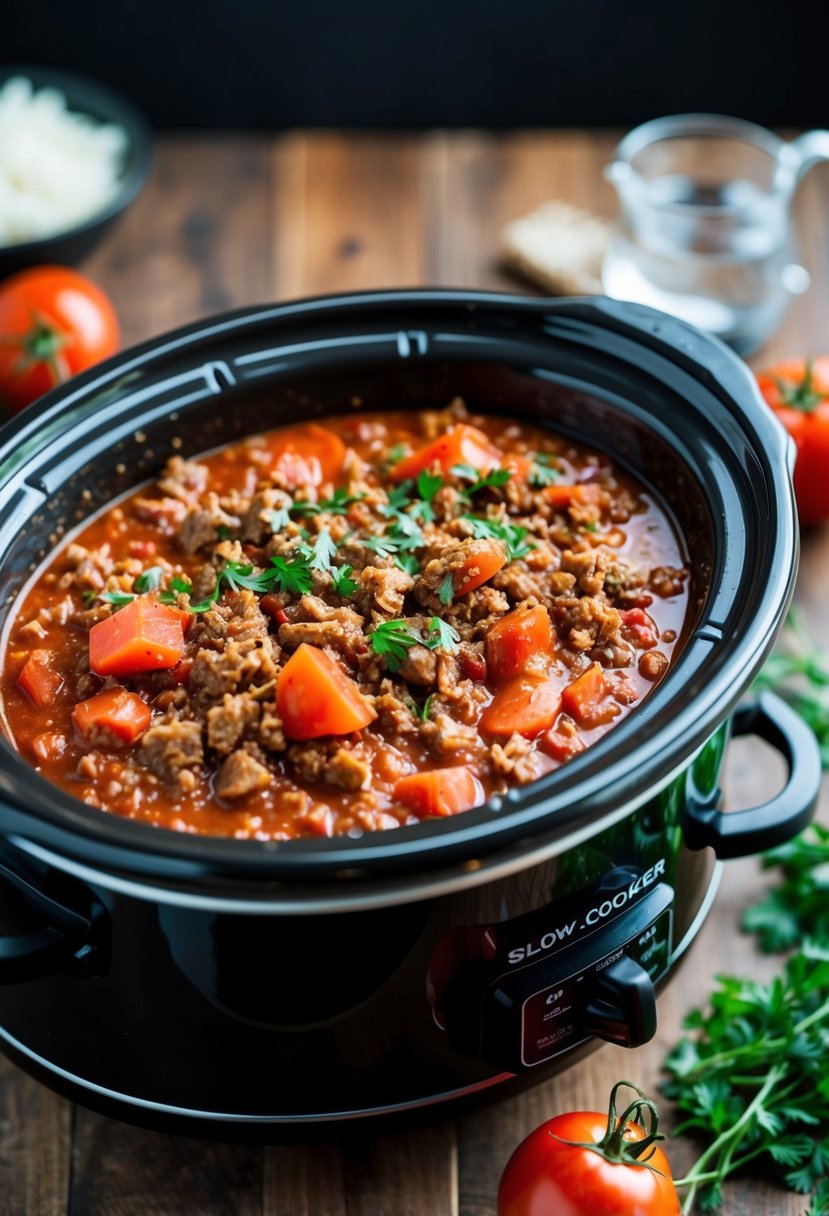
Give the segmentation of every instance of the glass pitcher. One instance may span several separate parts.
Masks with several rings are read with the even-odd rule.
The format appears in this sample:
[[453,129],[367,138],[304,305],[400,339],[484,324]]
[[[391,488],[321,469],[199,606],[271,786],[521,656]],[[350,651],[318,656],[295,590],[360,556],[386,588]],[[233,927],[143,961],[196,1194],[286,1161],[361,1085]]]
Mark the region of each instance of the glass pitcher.
[[606,256],[601,276],[606,294],[647,304],[679,317],[723,339],[742,355],[756,348],[779,323],[792,297],[808,289],[809,275],[798,262],[789,208],[800,177],[817,161],[829,158],[829,131],[811,131],[787,143],[762,127],[737,119],[715,115],[693,114],[655,119],[633,130],[622,140],[604,173],[618,192],[620,211],[617,231]]

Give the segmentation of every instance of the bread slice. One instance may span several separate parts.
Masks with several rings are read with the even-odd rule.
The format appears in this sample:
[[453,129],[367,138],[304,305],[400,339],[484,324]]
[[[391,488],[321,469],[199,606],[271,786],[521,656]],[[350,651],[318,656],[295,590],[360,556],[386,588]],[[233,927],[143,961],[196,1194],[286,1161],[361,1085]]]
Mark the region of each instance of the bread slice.
[[504,228],[502,237],[504,262],[511,268],[553,294],[601,294],[601,266],[610,241],[612,227],[609,222],[569,203],[555,200],[544,204],[534,211],[513,221]]

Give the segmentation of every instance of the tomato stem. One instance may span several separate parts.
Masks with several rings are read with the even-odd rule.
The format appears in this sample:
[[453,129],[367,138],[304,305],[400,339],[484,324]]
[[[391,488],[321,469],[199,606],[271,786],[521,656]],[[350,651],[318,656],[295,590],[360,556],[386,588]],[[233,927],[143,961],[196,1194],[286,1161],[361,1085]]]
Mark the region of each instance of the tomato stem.
[[812,413],[826,396],[814,388],[814,377],[813,360],[807,361],[803,377],[799,383],[791,383],[779,378],[774,378],[784,405],[805,413]]
[[[562,1143],[589,1149],[597,1153],[610,1163],[618,1164],[637,1165],[661,1174],[648,1160],[655,1150],[656,1143],[666,1138],[659,1130],[659,1116],[657,1107],[637,1085],[627,1081],[619,1081],[613,1087],[610,1095],[607,1126],[603,1140],[583,1143],[567,1141],[554,1136]],[[617,1115],[617,1093],[623,1086],[631,1089],[638,1095],[624,1110],[621,1115]],[[630,1123],[639,1123],[646,1133],[642,1139],[633,1141],[625,1137]]]
[[[14,373],[18,376],[24,376],[32,367],[42,364],[47,368],[53,386],[61,383],[69,378],[69,371],[62,352],[70,341],[69,336],[58,329],[56,325],[41,313],[31,311],[31,328],[25,333],[13,339],[13,344],[19,348],[20,356],[14,366]],[[3,343],[8,344],[12,339]]]

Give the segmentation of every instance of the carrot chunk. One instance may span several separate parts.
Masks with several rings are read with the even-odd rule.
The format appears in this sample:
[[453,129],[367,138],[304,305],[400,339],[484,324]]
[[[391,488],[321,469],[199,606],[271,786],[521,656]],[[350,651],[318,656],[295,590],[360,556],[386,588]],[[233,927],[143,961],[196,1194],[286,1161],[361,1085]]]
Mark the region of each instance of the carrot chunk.
[[52,656],[47,650],[37,649],[31,652],[18,678],[18,684],[37,707],[42,708],[52,702],[63,684],[63,677],[54,669]]
[[306,740],[331,735],[344,735],[363,728],[376,718],[376,712],[361,693],[354,681],[344,674],[338,664],[321,650],[307,643],[302,643],[285,665],[278,679],[276,704],[287,736],[293,739]]
[[576,722],[586,727],[593,727],[607,723],[620,713],[620,706],[609,698],[610,691],[602,667],[598,662],[594,662],[586,671],[567,686],[562,692],[562,707]]
[[345,459],[346,449],[342,439],[332,431],[315,423],[308,423],[285,428],[279,432],[270,448],[274,462],[272,472],[280,476],[288,486],[318,485],[335,480],[341,473]]
[[93,734],[104,731],[115,740],[131,744],[148,729],[151,718],[151,709],[138,695],[121,688],[107,689],[76,705],[72,713],[73,721],[84,738],[91,742]]
[[522,674],[532,668],[541,668],[552,658],[554,643],[553,631],[547,609],[542,604],[528,608],[518,608],[503,617],[486,632],[485,643],[488,673],[497,683]]
[[455,596],[463,595],[480,587],[506,564],[506,555],[505,546],[499,541],[482,539],[475,542],[469,542],[470,550],[462,565],[453,572],[453,592]]
[[137,596],[131,602],[109,617],[94,625],[89,634],[89,653],[90,669],[97,675],[122,677],[153,670],[173,668],[182,656],[184,645],[181,613],[178,609],[160,604],[148,596]]
[[562,697],[560,684],[545,674],[530,671],[512,679],[497,692],[481,716],[479,724],[480,731],[484,734],[495,736],[507,736],[516,733],[531,739],[551,728],[561,708]]
[[484,798],[483,788],[469,769],[462,765],[412,774],[398,780],[394,788],[394,797],[421,819],[436,816],[449,816],[483,804]]
[[482,431],[467,424],[460,424],[452,427],[436,439],[402,460],[392,469],[391,476],[397,482],[417,477],[420,472],[437,467],[448,474],[455,465],[468,464],[485,474],[501,466],[501,455]]
[[565,484],[553,484],[546,487],[541,491],[543,497],[557,508],[565,509],[574,503],[585,504],[597,504],[601,501],[602,489],[598,483]]

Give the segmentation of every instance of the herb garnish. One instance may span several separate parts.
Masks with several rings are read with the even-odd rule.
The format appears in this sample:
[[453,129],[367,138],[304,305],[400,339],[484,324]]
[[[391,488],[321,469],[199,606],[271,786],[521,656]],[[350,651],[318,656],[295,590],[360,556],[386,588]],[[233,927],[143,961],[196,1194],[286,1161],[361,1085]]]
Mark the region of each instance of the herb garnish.
[[522,543],[528,532],[527,528],[501,521],[469,515],[461,516],[472,527],[474,538],[481,539],[486,538],[499,539],[507,545],[507,558],[510,563],[528,554],[532,546]]
[[421,721],[425,722],[429,720],[432,703],[436,694],[432,693],[426,698],[421,707],[415,706],[416,715]]
[[331,569],[331,560],[336,554],[337,546],[331,537],[329,530],[323,526],[312,546],[307,550],[303,545],[302,554],[308,558],[309,569],[323,571]]
[[430,650],[442,649],[451,654],[455,654],[461,637],[452,626],[436,617],[432,617],[427,622],[425,635],[422,636],[412,630],[406,621],[401,619],[383,622],[377,626],[368,636],[368,640],[375,653],[384,657],[390,671],[396,672],[405,661],[408,650],[415,645],[422,645]]
[[395,673],[405,661],[408,649],[422,641],[419,637],[410,631],[404,620],[393,620],[380,623],[368,636],[368,641],[375,653],[385,658],[388,669]]
[[288,527],[291,522],[290,517],[290,507],[280,507],[282,508],[273,509],[268,513],[269,524],[272,532],[275,533],[282,531]]
[[454,596],[454,576],[450,570],[443,578],[437,590],[437,594],[440,601],[447,606],[451,603]]
[[468,498],[485,488],[499,488],[508,482],[512,475],[509,469],[496,469],[480,477],[480,469],[468,464],[462,463],[454,466],[450,470],[453,475],[465,480],[469,480],[473,483],[461,493],[463,497]]
[[335,592],[344,597],[350,596],[357,590],[358,584],[355,580],[350,577],[353,568],[347,564],[340,567],[331,567],[330,571]]
[[158,589],[165,572],[163,568],[159,566],[153,566],[143,571],[134,581],[133,586],[136,593],[144,593]]
[[345,488],[337,488],[329,499],[325,499],[315,503],[304,500],[298,500],[289,508],[290,512],[305,515],[314,515],[324,513],[336,515],[343,515],[347,513],[349,507],[365,498],[365,494],[361,493],[350,496]]
[[532,488],[541,488],[553,484],[561,479],[561,473],[553,465],[554,457],[544,453],[535,452],[532,457],[532,464],[528,478],[529,484]]
[[111,592],[105,592],[100,595],[100,599],[117,607],[123,606],[131,602],[135,599],[135,595],[131,593],[125,593],[113,591]]

